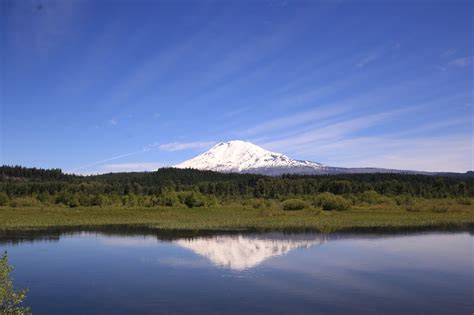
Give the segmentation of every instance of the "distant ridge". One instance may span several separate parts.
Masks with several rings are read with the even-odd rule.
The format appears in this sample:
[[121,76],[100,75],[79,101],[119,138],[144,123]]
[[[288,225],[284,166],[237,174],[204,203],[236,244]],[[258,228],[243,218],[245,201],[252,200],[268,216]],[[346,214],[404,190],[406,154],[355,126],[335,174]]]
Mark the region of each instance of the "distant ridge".
[[173,167],[186,169],[187,168],[229,173],[248,173],[275,176],[286,174],[315,175],[349,174],[354,173],[386,173],[409,174],[438,175],[436,174],[464,175],[460,173],[443,173],[419,171],[378,168],[367,167],[361,168],[348,168],[328,166],[316,162],[299,160],[294,160],[283,154],[266,150],[252,143],[239,140],[232,140],[234,141],[222,142],[217,144],[207,151],[191,159],[176,165]]

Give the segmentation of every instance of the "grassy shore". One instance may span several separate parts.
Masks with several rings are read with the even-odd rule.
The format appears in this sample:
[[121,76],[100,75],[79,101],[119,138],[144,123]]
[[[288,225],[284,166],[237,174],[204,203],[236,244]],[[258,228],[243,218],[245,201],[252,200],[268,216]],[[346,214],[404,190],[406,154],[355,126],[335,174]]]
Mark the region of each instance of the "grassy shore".
[[367,230],[385,231],[425,229],[465,229],[474,227],[474,210],[472,205],[459,207],[454,211],[440,212],[426,211],[408,211],[402,208],[379,205],[375,206],[354,207],[350,210],[344,211],[324,211],[316,209],[307,209],[296,211],[286,211],[279,209],[259,209],[231,206],[227,206],[211,208],[121,208],[79,207],[75,208],[55,207],[36,208],[32,207],[15,208],[9,207],[0,207],[0,231],[23,230],[30,230],[55,227],[71,227],[111,225],[144,225],[151,229],[168,230],[287,230],[309,229],[327,232]]

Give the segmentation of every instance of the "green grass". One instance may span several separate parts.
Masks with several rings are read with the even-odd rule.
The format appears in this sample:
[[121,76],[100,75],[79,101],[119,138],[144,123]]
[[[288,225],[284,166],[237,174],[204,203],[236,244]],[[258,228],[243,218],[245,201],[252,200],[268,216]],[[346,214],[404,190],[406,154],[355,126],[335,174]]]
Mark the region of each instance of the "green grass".
[[409,211],[405,208],[391,205],[356,206],[346,211],[324,211],[312,208],[295,211],[287,211],[269,208],[257,209],[252,207],[232,206],[227,206],[212,208],[114,208],[86,207],[70,208],[55,206],[41,208],[31,207],[14,208],[8,207],[0,207],[0,231],[13,230],[30,230],[55,227],[70,227],[116,225],[143,225],[153,229],[168,230],[289,230],[308,229],[326,232],[368,230],[384,231],[422,229],[465,229],[474,227],[474,210],[472,205],[459,205],[449,211],[441,212],[427,210]]

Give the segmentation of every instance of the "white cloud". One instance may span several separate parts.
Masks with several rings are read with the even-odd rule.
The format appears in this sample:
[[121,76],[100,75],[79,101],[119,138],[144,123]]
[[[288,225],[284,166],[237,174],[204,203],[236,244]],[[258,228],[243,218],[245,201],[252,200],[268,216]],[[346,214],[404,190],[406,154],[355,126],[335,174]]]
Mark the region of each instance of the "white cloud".
[[113,125],[117,125],[118,124],[118,120],[115,118],[113,118],[109,120],[109,124]]
[[310,103],[314,103],[317,99],[325,96],[337,90],[344,89],[347,85],[350,80],[335,80],[331,82],[324,85],[316,86],[312,86],[311,88],[291,94],[287,93],[282,96],[278,96],[278,99],[275,103],[276,106],[287,107],[295,107]]
[[[291,153],[294,158],[310,159],[319,162],[326,163],[332,166],[359,167],[379,167],[401,169],[433,171],[452,171],[463,172],[474,168],[472,160],[472,150],[473,146],[472,137],[460,134],[454,134],[441,136],[432,134],[433,131],[464,125],[470,122],[469,118],[457,119],[429,123],[409,129],[405,129],[381,135],[380,134],[354,138],[353,133],[380,125],[399,116],[425,107],[423,105],[386,112],[377,113],[370,115],[331,122],[323,122],[306,131],[285,135],[280,135],[271,140],[257,141],[265,148],[279,152]],[[430,131],[430,135],[423,134]]]
[[229,111],[224,114],[224,117],[231,118],[235,116],[239,115],[250,110],[252,108],[250,107],[242,107],[235,110]]
[[215,144],[217,142],[213,141],[197,141],[195,142],[188,142],[184,143],[180,142],[176,142],[164,144],[159,145],[160,150],[173,152],[174,151],[186,150],[193,149],[199,149],[208,148]]
[[444,57],[452,56],[454,54],[459,50],[456,49],[449,49],[445,51],[444,51],[441,56]]
[[[472,138],[463,136],[450,136],[446,137],[420,137],[409,139],[405,138],[401,139],[380,138],[364,139],[355,139],[346,141],[338,144],[344,147],[343,151],[354,151],[358,153],[345,161],[340,160],[344,165],[351,166],[372,166],[401,169],[432,171],[454,171],[463,172],[474,169],[472,158]],[[364,147],[363,152],[358,148]],[[333,148],[330,150],[341,152]],[[331,149],[328,147],[320,149]]]
[[474,169],[472,157],[472,138],[464,135],[438,136],[421,136],[415,137],[403,134],[403,137],[391,135],[383,137],[377,136],[358,137],[349,139],[341,139],[333,141],[316,141],[308,145],[296,148],[295,154],[310,157],[319,162],[318,157],[324,156],[331,166],[354,167],[377,167],[412,170],[433,171],[450,171],[463,172]]
[[463,117],[465,118],[446,120],[429,123],[422,125],[418,126],[414,128],[398,132],[394,135],[397,136],[412,135],[418,133],[437,130],[442,129],[449,127],[457,127],[468,124],[472,124],[472,117]]
[[469,56],[465,57],[459,58],[452,60],[453,61],[449,62],[449,65],[454,66],[463,67],[467,67],[471,65],[472,64],[473,56]]
[[68,173],[83,173],[81,174],[92,173],[90,172],[77,172],[88,168],[90,168],[97,165],[103,164],[103,163],[115,160],[134,155],[139,154],[145,152],[144,148],[143,150],[131,152],[119,155],[105,159],[91,163],[74,168],[67,171],[65,172]]
[[359,130],[365,129],[381,123],[386,120],[415,109],[415,107],[409,108],[374,114],[345,120],[319,127],[314,128],[308,131],[271,141],[265,143],[265,146],[276,151],[281,151],[282,149],[299,150],[303,148],[317,144],[321,144],[322,141],[328,141],[333,142]]
[[367,65],[383,57],[388,55],[393,51],[398,49],[402,46],[400,42],[390,42],[392,43],[385,44],[370,52],[360,59],[358,63],[357,62],[355,66],[359,68],[365,67]]
[[151,162],[138,162],[136,163],[124,163],[110,164],[106,164],[100,167],[98,171],[99,173],[120,172],[135,172],[150,171],[154,171],[167,165],[163,163]]
[[[416,92],[416,88],[419,86],[419,82],[403,81],[396,86],[392,86],[380,88],[373,90],[369,93],[365,93],[349,96],[339,101],[320,104],[315,104],[312,110],[303,111],[295,114],[291,114],[261,122],[260,124],[242,131],[236,133],[238,136],[243,136],[268,134],[270,131],[282,129],[291,130],[293,135],[296,129],[301,129],[301,125],[310,123],[320,125],[331,122],[327,119],[340,118],[342,114],[352,113],[356,110],[369,110],[373,113],[373,108],[383,108],[385,103],[389,102],[397,95],[411,93],[411,91]],[[430,105],[430,102],[426,102],[424,106]],[[440,101],[438,98],[434,101]]]
[[[67,171],[67,173],[73,173],[86,175],[89,174],[94,174],[107,172],[134,171],[144,171],[153,170],[170,164],[156,163],[136,163],[104,164],[104,163],[139,154],[142,154],[157,149],[170,152],[183,150],[194,149],[208,148],[216,143],[215,141],[209,141],[205,142],[201,141],[182,143],[177,142],[164,144],[160,144],[156,142],[146,145],[140,150],[122,154],[74,168]],[[102,165],[101,167],[97,168],[98,165]]]
[[343,107],[325,106],[325,107],[314,109],[316,110],[307,111],[292,115],[284,117],[274,119],[260,124],[255,127],[247,129],[247,130],[241,133],[244,135],[249,135],[265,133],[272,130],[285,128],[310,122],[332,117],[347,111],[349,110],[349,107]]
[[292,42],[297,34],[305,29],[309,23],[309,19],[303,19],[301,14],[293,18],[287,23],[276,26],[266,33],[251,37],[240,45],[236,44],[234,48],[222,53],[223,58],[215,61],[212,67],[206,71],[206,75],[201,78],[201,83],[208,85],[214,84],[226,77],[230,76],[240,71],[246,67],[263,59],[270,54],[283,48]]
[[356,64],[356,67],[363,67],[379,58],[379,55],[377,53],[373,53],[371,54],[370,54],[365,57]]

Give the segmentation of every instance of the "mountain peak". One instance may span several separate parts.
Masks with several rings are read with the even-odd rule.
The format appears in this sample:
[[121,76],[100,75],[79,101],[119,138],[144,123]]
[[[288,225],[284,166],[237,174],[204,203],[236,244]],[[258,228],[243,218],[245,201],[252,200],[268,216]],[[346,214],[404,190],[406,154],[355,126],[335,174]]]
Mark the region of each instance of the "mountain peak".
[[376,168],[372,167],[352,168],[336,167],[323,165],[319,163],[304,160],[294,160],[283,154],[269,151],[261,147],[250,142],[238,140],[217,143],[207,151],[191,159],[174,166],[177,168],[187,168],[220,172],[248,173],[268,175],[297,174],[303,175],[324,174],[378,173],[392,173],[433,175],[434,173],[416,171]]
[[214,150],[225,150],[231,148],[234,150],[251,150],[249,151],[256,150],[262,150],[262,148],[250,142],[239,140],[230,140],[232,141],[221,142],[213,146],[209,151]]
[[321,168],[322,164],[306,161],[293,160],[283,154],[266,150],[250,142],[239,140],[231,140],[233,141],[221,142],[215,145],[209,150],[189,160],[174,166],[178,168],[189,168],[222,172],[260,173],[263,170],[273,169],[286,170],[297,168],[308,168],[313,170]]

